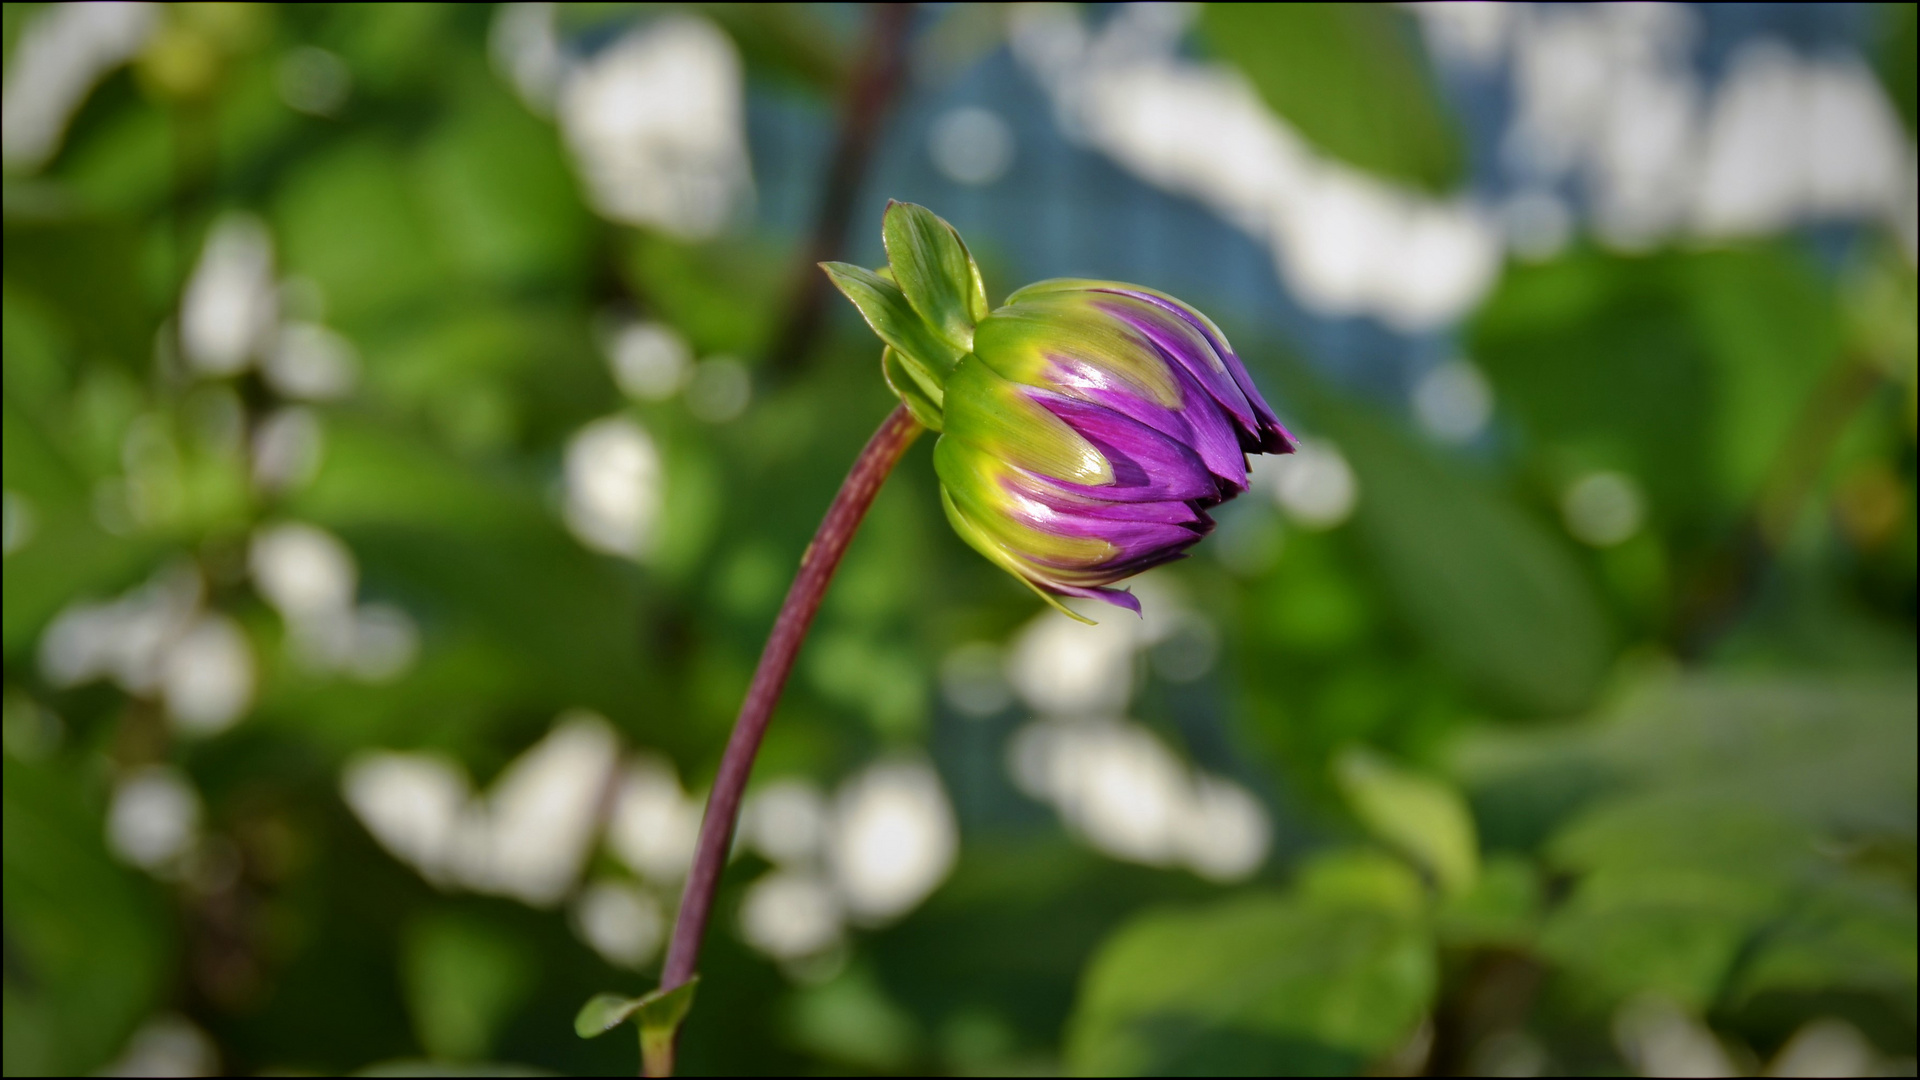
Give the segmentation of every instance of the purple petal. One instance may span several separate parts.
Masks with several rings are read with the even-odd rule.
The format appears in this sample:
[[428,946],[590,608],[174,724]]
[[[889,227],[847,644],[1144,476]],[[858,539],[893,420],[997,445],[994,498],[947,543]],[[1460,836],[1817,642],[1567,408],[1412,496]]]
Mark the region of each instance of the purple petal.
[[[1210,321],[1180,303],[1145,291],[1124,289],[1097,290],[1131,297],[1171,313],[1202,336],[1224,364],[1242,402],[1251,405],[1254,416],[1248,416],[1235,407],[1233,395],[1222,396],[1223,387],[1217,378],[1205,377],[1212,374],[1211,366],[1202,360],[1199,366],[1208,369],[1205,376],[1199,371],[1194,372],[1222,404],[1256,436],[1258,448],[1265,453],[1291,453],[1297,443],[1261,395],[1244,365]],[[1176,351],[1175,356],[1186,363],[1186,356]],[[1189,370],[1194,370],[1194,364],[1188,363]]]
[[1179,362],[1168,365],[1181,393],[1181,404],[1173,409],[1142,396],[1080,357],[1055,356],[1050,376],[1055,384],[1161,432],[1198,453],[1208,470],[1236,493],[1247,489],[1247,468],[1244,452],[1233,421],[1213,397]]
[[[1180,550],[1198,541],[1204,534],[1190,526],[1149,521],[1132,521],[1083,517],[1050,510],[1033,501],[1022,501],[1015,504],[1013,516],[1034,528],[1060,535],[1100,539],[1114,546],[1120,553],[1097,568],[1103,571],[1111,565],[1128,562],[1166,550]],[[1075,562],[1054,560],[1030,552],[1027,557],[1041,564],[1062,569],[1094,569]]]
[[1174,439],[1113,410],[1053,392],[1028,387],[1023,389],[1029,396],[1073,428],[1106,458],[1114,475],[1114,484],[1093,486],[1060,482],[1063,491],[1101,500],[1119,502],[1162,502],[1172,500],[1218,500],[1220,490],[1211,472],[1195,452]]
[[1126,590],[1109,588],[1084,588],[1049,582],[1044,582],[1044,586],[1053,591],[1067,595],[1100,600],[1131,611],[1137,615],[1141,615],[1141,606],[1139,600]]
[[1195,508],[1191,501],[1177,500],[1138,502],[1113,502],[1087,498],[1062,490],[1057,481],[1030,473],[1023,473],[1018,489],[1011,480],[1007,486],[1016,496],[1037,501],[1053,510],[1067,515],[1097,520],[1136,521],[1185,526],[1205,533],[1213,528],[1211,518]]

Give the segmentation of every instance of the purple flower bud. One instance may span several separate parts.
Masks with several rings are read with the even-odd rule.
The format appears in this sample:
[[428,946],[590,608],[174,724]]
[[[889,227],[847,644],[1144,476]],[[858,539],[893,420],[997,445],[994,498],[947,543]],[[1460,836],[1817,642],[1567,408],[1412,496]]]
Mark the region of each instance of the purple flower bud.
[[924,424],[943,432],[934,452],[945,509],[964,540],[1058,606],[1060,595],[1098,598],[1139,612],[1138,600],[1112,584],[1181,556],[1214,526],[1206,510],[1248,488],[1247,453],[1289,453],[1295,445],[1216,326],[1194,308],[1155,290],[1121,283],[1062,279],[1027,286],[989,315],[972,261],[949,226],[921,208],[894,203],[886,227],[893,280],[834,263],[827,269],[889,345],[882,365],[890,383]]

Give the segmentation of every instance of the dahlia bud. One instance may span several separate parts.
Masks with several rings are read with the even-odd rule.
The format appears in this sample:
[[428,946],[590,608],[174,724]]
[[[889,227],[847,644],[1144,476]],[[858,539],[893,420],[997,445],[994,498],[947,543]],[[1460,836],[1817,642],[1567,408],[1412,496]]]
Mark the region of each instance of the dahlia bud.
[[1139,612],[1138,600],[1112,584],[1181,556],[1213,528],[1207,509],[1247,490],[1247,453],[1289,453],[1295,445],[1218,329],[1199,311],[1158,291],[1128,284],[1062,279],[1026,286],[989,314],[979,271],[953,228],[921,206],[892,203],[882,228],[891,267],[878,273],[836,262],[824,268],[884,341],[883,375],[919,421],[942,434],[933,452],[945,510],[960,537],[1065,612],[1058,596],[1094,597]]

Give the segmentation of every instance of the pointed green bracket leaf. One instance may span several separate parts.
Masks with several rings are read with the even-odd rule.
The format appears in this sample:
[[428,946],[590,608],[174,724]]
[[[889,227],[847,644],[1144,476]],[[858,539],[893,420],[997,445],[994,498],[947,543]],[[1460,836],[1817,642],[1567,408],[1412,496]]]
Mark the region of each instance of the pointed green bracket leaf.
[[972,349],[975,325],[989,313],[981,273],[954,227],[925,208],[911,203],[890,202],[883,221],[883,238],[893,276],[914,311],[918,313],[935,335],[964,354]]
[[645,1076],[671,1075],[674,1041],[679,1027],[690,1010],[699,978],[697,974],[687,982],[671,989],[657,990],[637,998],[625,998],[615,994],[600,994],[589,1000],[575,1017],[575,1032],[582,1038],[592,1038],[611,1030],[632,1017],[638,1025]]
[[[923,400],[939,406],[943,401],[946,376],[965,352],[934,333],[908,301],[901,288],[888,277],[852,264],[833,262],[820,264],[836,287],[851,300],[873,330],[889,348],[894,360],[883,359],[883,370],[894,389],[913,409],[916,403],[908,396],[907,385],[917,387]],[[929,422],[916,411],[916,418],[938,431],[940,426]],[[897,369],[902,377],[896,383],[893,372]]]

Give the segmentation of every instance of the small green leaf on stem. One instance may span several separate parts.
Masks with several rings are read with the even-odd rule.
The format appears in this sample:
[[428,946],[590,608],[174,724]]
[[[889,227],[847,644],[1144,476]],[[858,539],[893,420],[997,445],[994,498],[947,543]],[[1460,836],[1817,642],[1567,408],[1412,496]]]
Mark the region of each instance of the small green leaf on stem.
[[575,1018],[575,1033],[582,1038],[594,1038],[616,1027],[636,1011],[644,999],[626,998],[616,994],[603,993],[594,996],[582,1008]]
[[587,1002],[576,1016],[575,1032],[582,1038],[593,1038],[613,1029],[637,1013],[643,1036],[648,1028],[664,1026],[670,1036],[674,1032],[690,1008],[698,976],[694,976],[691,980],[670,990],[656,990],[640,997],[630,998],[610,993],[597,994]]

